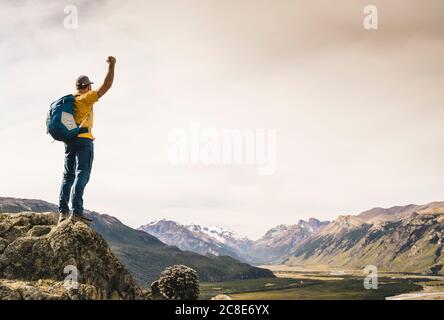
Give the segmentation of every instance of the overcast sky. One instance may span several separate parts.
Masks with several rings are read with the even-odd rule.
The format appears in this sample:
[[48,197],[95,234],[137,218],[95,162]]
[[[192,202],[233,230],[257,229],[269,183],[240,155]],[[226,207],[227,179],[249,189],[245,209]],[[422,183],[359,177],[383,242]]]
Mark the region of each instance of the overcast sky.
[[[45,132],[45,118],[50,102],[74,90],[75,77],[85,73],[99,85],[106,74],[106,56],[115,54],[117,61],[114,87],[95,107],[95,159],[92,176],[85,195],[85,205],[88,209],[111,214],[134,228],[160,218],[205,225],[220,225],[255,239],[277,224],[291,224],[306,218],[332,219],[341,214],[354,214],[370,208],[444,200],[444,89],[444,4],[443,0],[339,1],[261,0],[43,1],[0,1],[0,101],[1,117],[0,196],[44,199],[57,204],[63,165],[63,144],[52,142]],[[206,128],[275,129],[277,133],[277,170],[274,175],[260,176],[254,166],[228,166],[172,165],[168,160],[168,134],[175,128],[188,128],[193,121]],[[363,8],[375,3],[379,11],[379,29],[371,32],[363,28]],[[70,31],[63,27],[64,7],[69,4],[78,5],[79,29]]]

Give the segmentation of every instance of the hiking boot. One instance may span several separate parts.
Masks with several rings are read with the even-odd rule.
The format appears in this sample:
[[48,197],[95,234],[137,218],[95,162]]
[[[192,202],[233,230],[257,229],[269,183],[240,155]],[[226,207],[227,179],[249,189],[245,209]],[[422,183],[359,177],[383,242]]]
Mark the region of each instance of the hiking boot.
[[82,222],[88,225],[93,221],[93,220],[89,218],[82,214],[81,215],[79,214],[72,213],[70,217],[70,218],[74,223],[77,222]]
[[64,221],[68,219],[70,215],[69,212],[59,212],[59,217],[58,224],[59,224]]

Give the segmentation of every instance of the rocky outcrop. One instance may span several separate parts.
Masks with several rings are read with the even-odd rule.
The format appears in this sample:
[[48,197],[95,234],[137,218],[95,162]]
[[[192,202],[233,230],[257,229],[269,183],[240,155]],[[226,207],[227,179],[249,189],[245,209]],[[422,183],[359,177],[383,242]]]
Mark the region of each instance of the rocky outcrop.
[[0,282],[0,300],[94,300],[102,298],[100,292],[96,287],[89,285],[79,284],[77,289],[69,288],[65,287],[65,283],[61,281],[45,280],[40,280],[32,282],[28,281],[12,280],[4,280],[3,278]]
[[[113,254],[104,239],[85,224],[80,222],[74,223],[69,220],[57,225],[57,214],[51,213],[20,213],[16,214],[0,214],[0,299],[143,299],[143,293],[129,273]],[[68,280],[73,278],[77,274],[78,289]]]

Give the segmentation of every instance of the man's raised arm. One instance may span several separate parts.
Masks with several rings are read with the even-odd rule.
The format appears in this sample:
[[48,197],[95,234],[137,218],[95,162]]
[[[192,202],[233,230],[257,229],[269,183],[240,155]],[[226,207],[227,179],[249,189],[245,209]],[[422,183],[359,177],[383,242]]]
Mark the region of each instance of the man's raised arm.
[[101,98],[111,87],[113,83],[114,75],[114,70],[116,61],[115,57],[111,56],[109,56],[107,60],[108,65],[109,63],[108,72],[105,78],[104,82],[97,92],[99,98]]

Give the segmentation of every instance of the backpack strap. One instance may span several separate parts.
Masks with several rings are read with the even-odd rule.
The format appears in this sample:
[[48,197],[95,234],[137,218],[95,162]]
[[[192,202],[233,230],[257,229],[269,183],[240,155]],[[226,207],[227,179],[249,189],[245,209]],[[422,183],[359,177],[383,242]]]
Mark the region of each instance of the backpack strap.
[[83,121],[82,121],[79,126],[81,129],[88,118],[93,109],[92,107],[90,110],[86,115]]
[[[86,121],[91,113],[93,109],[93,105],[82,121],[79,125],[79,129],[80,127],[81,131],[83,130],[82,129],[87,129],[86,130],[87,131],[85,132],[80,132],[83,133],[89,133],[88,128],[83,128],[82,128],[83,126]],[[75,94],[74,97],[76,97],[80,96],[80,94]],[[85,131],[85,130],[84,130],[82,131]]]

